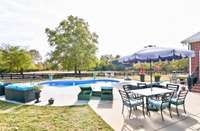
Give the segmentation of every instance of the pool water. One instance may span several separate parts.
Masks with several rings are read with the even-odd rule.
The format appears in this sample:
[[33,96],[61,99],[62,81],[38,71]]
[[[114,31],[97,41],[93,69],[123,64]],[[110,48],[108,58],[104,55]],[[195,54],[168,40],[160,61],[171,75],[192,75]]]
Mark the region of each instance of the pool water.
[[108,79],[101,79],[97,80],[64,80],[48,81],[40,83],[40,85],[48,86],[52,86],[63,87],[76,86],[86,84],[101,84],[99,83],[106,84],[104,83],[115,84],[119,82],[120,81]]

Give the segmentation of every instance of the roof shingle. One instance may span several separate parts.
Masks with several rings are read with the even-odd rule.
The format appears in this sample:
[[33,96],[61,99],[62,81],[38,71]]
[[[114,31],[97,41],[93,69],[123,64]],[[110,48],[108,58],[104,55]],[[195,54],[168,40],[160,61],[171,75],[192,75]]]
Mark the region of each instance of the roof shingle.
[[197,33],[189,37],[182,41],[181,42],[181,43],[186,44],[195,42],[199,42],[200,40],[200,32],[197,32]]

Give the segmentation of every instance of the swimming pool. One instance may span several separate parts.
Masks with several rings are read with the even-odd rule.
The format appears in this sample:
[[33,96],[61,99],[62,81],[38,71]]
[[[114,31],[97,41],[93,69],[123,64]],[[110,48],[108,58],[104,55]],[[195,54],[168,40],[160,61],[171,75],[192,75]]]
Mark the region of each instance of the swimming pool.
[[61,80],[51,81],[41,82],[40,85],[53,86],[61,87],[76,86],[84,84],[89,84],[104,83],[110,83],[115,84],[119,82],[118,80],[104,79],[100,79],[96,80]]

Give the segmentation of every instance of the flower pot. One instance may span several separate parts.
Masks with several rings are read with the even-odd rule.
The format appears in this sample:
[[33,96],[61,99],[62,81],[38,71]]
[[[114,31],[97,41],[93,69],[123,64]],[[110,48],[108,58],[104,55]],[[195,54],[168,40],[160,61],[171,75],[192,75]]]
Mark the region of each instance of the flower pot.
[[41,91],[40,90],[36,90],[38,91],[35,91],[35,99],[36,99],[35,103],[39,103],[41,101],[39,100]]
[[143,82],[145,81],[145,75],[140,75],[140,81]]
[[51,105],[54,103],[54,99],[52,98],[51,97],[48,101],[48,104]]
[[155,82],[160,82],[160,76],[155,76]]

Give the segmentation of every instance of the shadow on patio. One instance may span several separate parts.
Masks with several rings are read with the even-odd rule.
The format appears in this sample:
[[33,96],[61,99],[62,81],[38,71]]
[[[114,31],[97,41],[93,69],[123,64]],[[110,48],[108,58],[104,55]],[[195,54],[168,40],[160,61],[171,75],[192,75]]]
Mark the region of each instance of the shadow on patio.
[[197,120],[193,117],[192,117],[188,114],[181,114],[180,117],[179,117],[173,113],[173,118],[170,117],[168,111],[164,111],[164,116],[165,120],[163,122],[160,113],[161,112],[151,112],[151,116],[150,117],[148,116],[144,117],[141,110],[136,110],[138,111],[133,112],[131,116],[131,119],[128,118],[128,113],[125,113],[124,118],[124,122],[121,130],[123,131],[142,130],[152,131],[155,130],[170,130],[181,131],[189,128],[194,126],[194,125],[198,124],[198,120]]

